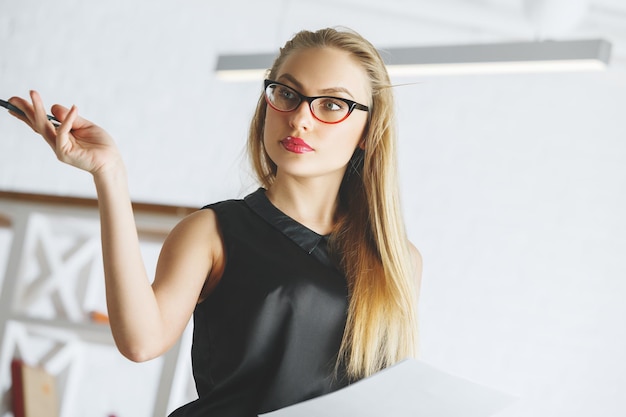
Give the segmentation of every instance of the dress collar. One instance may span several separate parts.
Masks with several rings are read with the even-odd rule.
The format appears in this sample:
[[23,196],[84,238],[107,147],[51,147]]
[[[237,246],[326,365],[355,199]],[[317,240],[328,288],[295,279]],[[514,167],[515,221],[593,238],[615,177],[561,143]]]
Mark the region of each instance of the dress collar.
[[289,238],[309,254],[325,265],[330,267],[334,267],[329,255],[327,247],[328,237],[317,233],[298,222],[281,211],[270,202],[266,195],[264,187],[259,189],[245,197],[244,200],[249,207],[257,214],[270,224]]

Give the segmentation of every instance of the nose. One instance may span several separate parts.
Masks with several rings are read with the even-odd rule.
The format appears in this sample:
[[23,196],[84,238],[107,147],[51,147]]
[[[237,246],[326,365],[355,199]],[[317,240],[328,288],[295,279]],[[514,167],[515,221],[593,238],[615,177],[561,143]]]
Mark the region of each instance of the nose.
[[303,100],[298,106],[298,107],[289,113],[289,122],[292,127],[296,128],[300,128],[306,130],[310,129],[314,122],[314,118],[308,102]]

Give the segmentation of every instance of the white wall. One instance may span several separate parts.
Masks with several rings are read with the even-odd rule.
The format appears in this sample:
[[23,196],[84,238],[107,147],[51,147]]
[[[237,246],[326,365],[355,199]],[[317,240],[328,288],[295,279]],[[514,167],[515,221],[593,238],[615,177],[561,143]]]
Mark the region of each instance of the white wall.
[[621,114],[626,105],[626,84],[623,74],[592,75],[566,75],[511,77],[473,77],[427,80],[423,85],[400,90],[404,195],[409,232],[422,251],[425,261],[422,303],[422,338],[424,358],[439,366],[521,395],[523,399],[503,416],[551,416],[626,415],[626,361],[622,355],[626,348],[626,303],[626,217],[626,123]]
[[[623,323],[626,316],[626,168],[626,73],[623,69],[591,74],[476,76],[395,80],[421,83],[397,88],[403,192],[409,234],[425,258],[421,311],[423,359],[449,371],[521,396],[521,400],[501,416],[617,416],[626,414],[626,327]],[[393,37],[374,17],[339,9],[332,20],[324,10],[285,14],[308,17],[274,25],[281,13],[263,18],[262,10],[279,9],[283,2],[250,3],[243,10],[241,1],[218,7],[206,2],[81,2],[66,0],[47,2],[0,0],[0,96],[25,95],[30,88],[40,89],[46,102],[76,103],[84,115],[106,127],[116,138],[129,165],[132,195],[135,200],[199,206],[210,201],[239,196],[249,188],[242,151],[247,127],[260,85],[219,83],[212,75],[216,51],[273,49],[299,27],[345,24],[359,30],[379,45],[389,45]],[[0,189],[33,192],[94,196],[90,177],[58,164],[41,139],[0,113]],[[413,26],[399,15],[398,33]]]

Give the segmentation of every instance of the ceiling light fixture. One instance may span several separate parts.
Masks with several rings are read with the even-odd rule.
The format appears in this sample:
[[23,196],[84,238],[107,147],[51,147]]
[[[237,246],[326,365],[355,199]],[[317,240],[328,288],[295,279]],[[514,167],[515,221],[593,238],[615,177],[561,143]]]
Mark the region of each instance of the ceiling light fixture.
[[[390,48],[379,49],[391,76],[421,76],[463,74],[581,71],[601,70],[606,68],[609,62],[611,45],[608,41],[600,39],[591,40],[544,41],[486,44],[454,45]],[[233,81],[261,80],[275,58],[275,54],[262,53],[237,55],[231,54],[218,55],[216,72],[219,79]]]

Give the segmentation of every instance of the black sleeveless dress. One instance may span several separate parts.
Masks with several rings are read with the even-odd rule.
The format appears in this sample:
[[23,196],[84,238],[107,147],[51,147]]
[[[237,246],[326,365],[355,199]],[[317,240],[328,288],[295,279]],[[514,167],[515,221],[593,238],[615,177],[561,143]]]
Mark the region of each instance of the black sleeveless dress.
[[205,206],[215,211],[225,246],[226,266],[221,280],[209,297],[197,306],[194,313],[194,327],[192,351],[193,372],[199,399],[174,411],[169,417],[251,417],[331,392],[348,384],[342,372],[335,373],[335,364],[346,322],[348,292],[344,275],[335,268],[326,251],[326,237],[315,233],[278,210],[266,197],[264,189],[260,189],[241,200],[231,200]]

